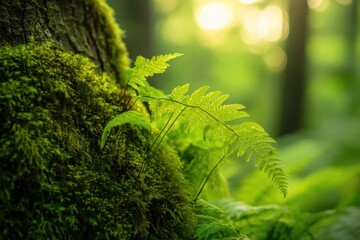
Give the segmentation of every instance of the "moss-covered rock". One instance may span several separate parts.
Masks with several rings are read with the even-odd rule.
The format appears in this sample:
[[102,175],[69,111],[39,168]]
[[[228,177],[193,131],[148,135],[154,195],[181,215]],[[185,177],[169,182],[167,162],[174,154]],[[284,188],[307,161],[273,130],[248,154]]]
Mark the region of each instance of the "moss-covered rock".
[[116,115],[124,111],[120,90],[107,75],[98,73],[95,65],[87,58],[69,53],[49,43],[39,44],[32,43],[13,47],[4,47],[0,49],[0,229],[0,239],[190,239],[194,228],[195,221],[187,184],[182,173],[180,161],[173,149],[164,143],[153,156],[149,157],[146,150],[152,137],[149,133],[142,129],[127,125],[112,131],[105,148],[101,151],[98,142],[105,124]]

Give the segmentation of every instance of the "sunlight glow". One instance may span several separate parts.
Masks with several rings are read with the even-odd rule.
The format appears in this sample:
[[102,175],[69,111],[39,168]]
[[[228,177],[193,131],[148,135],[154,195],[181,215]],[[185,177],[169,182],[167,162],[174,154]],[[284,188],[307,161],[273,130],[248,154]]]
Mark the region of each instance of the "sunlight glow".
[[[172,15],[163,23],[162,28],[162,35],[165,40],[174,44],[180,44],[178,45],[184,44],[187,42],[189,42],[191,37],[188,30],[186,22],[186,18],[185,18],[180,15]],[[176,31],[173,30],[176,29]]]
[[283,14],[280,8],[274,5],[270,5],[264,9],[261,9],[257,7],[252,7],[248,9],[245,13],[243,20],[244,27],[243,36],[245,41],[250,44],[255,44],[261,41],[267,41],[274,42],[278,41],[282,38],[283,34]]
[[169,13],[174,10],[177,6],[178,4],[178,0],[169,0],[165,1],[159,0],[153,0],[153,2],[155,10],[156,10],[163,13]]
[[286,65],[287,60],[287,56],[284,50],[281,48],[277,46],[275,46],[266,51],[263,56],[264,61],[266,65],[270,70],[275,71],[279,71],[283,70]]
[[217,31],[222,30],[228,27],[232,24],[234,17],[234,15],[231,6],[227,4],[220,2],[211,2],[200,6],[196,14],[196,20],[199,27],[204,30],[211,31]]
[[327,9],[329,4],[329,1],[327,0],[307,0],[307,3],[310,9],[317,11],[323,11]]
[[240,3],[245,4],[253,4],[259,2],[259,0],[239,0]]
[[337,0],[338,3],[342,5],[350,5],[352,2],[352,0]]

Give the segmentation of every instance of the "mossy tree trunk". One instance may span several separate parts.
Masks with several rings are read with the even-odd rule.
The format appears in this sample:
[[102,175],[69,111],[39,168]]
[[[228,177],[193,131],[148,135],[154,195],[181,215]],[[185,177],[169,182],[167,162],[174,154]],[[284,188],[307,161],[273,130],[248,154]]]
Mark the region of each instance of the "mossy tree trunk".
[[54,0],[44,1],[17,0],[15,1],[1,0],[0,7],[0,46],[5,44],[16,45],[29,42],[30,38],[34,38],[36,42],[41,42],[50,40],[54,41],[67,50],[76,53],[86,56],[96,63],[101,71],[114,74],[121,83],[121,70],[129,64],[125,47],[120,40],[121,32],[107,12],[112,10],[101,1],[79,0],[68,0],[58,1]]
[[124,97],[125,71],[129,66],[127,51],[121,39],[121,32],[104,0],[52,0],[46,1],[34,0],[0,1],[0,191],[0,239],[191,239],[195,224],[195,218],[188,184],[181,170],[182,165],[176,151],[165,142],[150,157],[147,152],[149,144],[153,139],[151,133],[133,125],[126,125],[113,129],[104,148],[100,149],[99,140],[106,123],[126,110]]
[[134,60],[140,55],[149,58],[153,56],[153,38],[152,34],[154,29],[153,15],[152,2],[151,0],[134,0],[128,1],[108,0],[109,5],[113,7],[116,13],[117,21],[122,23],[122,25],[126,30],[126,37],[124,40],[129,51],[130,59]]

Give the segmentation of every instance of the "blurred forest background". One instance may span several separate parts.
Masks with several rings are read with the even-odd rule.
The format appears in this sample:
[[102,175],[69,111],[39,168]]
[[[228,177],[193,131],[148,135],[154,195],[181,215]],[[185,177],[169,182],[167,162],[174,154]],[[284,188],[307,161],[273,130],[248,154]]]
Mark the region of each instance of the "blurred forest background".
[[126,42],[132,60],[141,55],[148,58],[156,55],[176,52],[185,54],[181,58],[174,60],[167,72],[151,80],[152,84],[167,93],[176,86],[190,83],[191,90],[207,84],[212,91],[219,90],[230,95],[228,103],[240,103],[245,105],[252,121],[260,124],[279,142],[276,146],[284,162],[285,168],[290,177],[289,196],[285,199],[270,185],[266,177],[244,162],[229,161],[223,168],[230,185],[230,194],[232,198],[254,205],[271,204],[286,204],[300,210],[316,212],[329,209],[353,206],[353,218],[360,220],[360,47],[360,8],[358,0],[193,0],[106,0],[113,8],[121,28],[125,30]]

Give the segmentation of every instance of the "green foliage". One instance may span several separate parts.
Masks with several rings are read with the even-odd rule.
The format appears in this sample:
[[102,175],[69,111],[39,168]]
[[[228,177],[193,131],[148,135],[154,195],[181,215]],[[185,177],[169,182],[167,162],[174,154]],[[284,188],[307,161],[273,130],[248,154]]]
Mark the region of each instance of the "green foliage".
[[[287,177],[281,167],[278,155],[271,145],[274,141],[258,124],[251,122],[239,122],[249,115],[243,111],[244,106],[239,104],[223,104],[228,97],[220,92],[208,92],[208,87],[202,87],[187,95],[189,85],[179,86],[173,89],[170,95],[165,95],[148,84],[145,78],[154,74],[163,72],[168,65],[164,63],[175,56],[169,55],[164,55],[150,60],[140,57],[136,59],[134,68],[129,71],[128,84],[138,93],[133,96],[138,100],[148,103],[151,111],[152,129],[157,135],[149,149],[149,155],[157,152],[158,147],[166,137],[176,146],[185,164],[185,170],[191,185],[196,190],[193,194],[195,203],[203,190],[205,194],[201,196],[209,200],[228,196],[226,182],[218,168],[226,158],[233,154],[243,158],[247,161],[254,158],[256,167],[266,173],[285,196],[287,192]],[[251,212],[243,218],[242,214],[236,212],[237,206],[227,207],[227,212],[218,207],[204,209],[202,204],[197,204],[197,212],[198,224],[195,239],[247,239],[245,233],[249,233],[258,239],[264,239],[268,236],[280,237],[293,231],[294,237],[278,239],[298,239],[299,226],[294,221],[288,226],[283,218],[279,224],[277,219],[285,213],[277,208],[255,209],[248,206],[243,212]],[[126,122],[143,126],[149,124],[141,122],[147,118],[141,115],[131,118],[121,119],[121,123]],[[258,224],[248,226],[244,225],[250,217]],[[310,222],[301,226],[304,231],[309,227]],[[252,234],[260,230],[263,234]],[[108,123],[111,127],[113,121],[118,121],[115,119]],[[108,129],[104,129],[103,136],[105,136]],[[104,143],[105,137],[100,141]],[[148,163],[144,163],[146,169]]]
[[[223,95],[220,91],[208,92],[208,86],[201,87],[188,95],[187,94],[189,88],[188,84],[174,88],[170,95],[165,95],[156,90],[154,95],[154,88],[150,87],[145,78],[151,76],[155,73],[162,73],[168,66],[167,61],[181,55],[177,54],[170,54],[152,58],[150,60],[142,57],[138,57],[135,62],[135,66],[129,70],[128,83],[131,87],[137,90],[136,99],[148,103],[152,114],[152,124],[154,129],[161,129],[151,146],[149,151],[156,151],[157,147],[161,144],[166,135],[170,136],[170,140],[175,144],[180,145],[187,141],[187,145],[178,150],[182,153],[189,145],[193,145],[202,149],[207,149],[213,156],[220,156],[217,161],[207,163],[212,165],[208,172],[204,174],[194,200],[196,201],[212,174],[217,172],[217,168],[226,158],[234,153],[239,157],[249,161],[254,158],[256,167],[266,173],[272,181],[275,186],[280,190],[285,198],[287,191],[287,177],[280,164],[280,160],[277,153],[271,144],[275,141],[257,124],[253,122],[243,122],[237,123],[249,114],[243,111],[244,106],[240,104],[223,104],[229,95]],[[197,168],[195,159],[193,159],[188,172],[191,171],[191,167]],[[130,123],[137,124],[137,120]]]
[[105,145],[106,141],[107,138],[111,130],[115,127],[121,126],[122,125],[126,123],[132,123],[142,127],[150,131],[150,126],[149,122],[142,113],[133,110],[129,110],[131,111],[124,112],[120,114],[115,117],[109,122],[106,125],[104,129],[101,137],[100,144],[101,149],[103,149]]
[[[181,171],[181,163],[174,150],[165,145],[149,158],[147,170],[140,172],[150,136],[148,131],[126,124],[113,128],[107,135],[107,143],[101,150],[99,146],[99,139],[107,122],[123,113],[125,104],[121,98],[120,90],[107,75],[100,76],[95,65],[87,58],[66,52],[50,43],[39,44],[32,43],[15,47],[5,47],[0,49],[0,204],[0,239],[190,239],[196,222],[190,196],[190,190]],[[127,113],[117,120],[116,124],[139,120],[134,113]]]
[[199,221],[195,235],[195,239],[203,240],[208,239],[266,239],[287,240],[314,239],[314,235],[317,231],[316,227],[322,220],[331,216],[331,212],[327,213],[312,214],[293,211],[285,207],[275,206],[251,206],[229,200],[218,201],[213,204],[203,201],[199,201],[196,207]]
[[360,207],[348,207],[335,213],[332,217],[325,220],[321,225],[315,235],[316,239],[327,240],[355,240],[359,238],[360,234]]
[[[218,151],[214,151],[195,146],[191,144],[182,152],[180,156],[183,161],[185,161],[185,172],[188,177],[190,184],[196,192],[193,194],[198,194],[201,188],[201,198],[210,201],[226,198],[230,196],[227,181],[220,170],[222,168],[219,166],[215,168],[214,167],[218,161],[223,157],[220,148]],[[210,175],[209,173],[213,170],[213,171]]]
[[135,62],[134,67],[128,70],[127,83],[130,86],[140,92],[140,94],[147,93],[145,94],[149,93],[153,94],[160,92],[154,88],[150,86],[146,80],[146,78],[154,75],[155,74],[163,73],[169,65],[167,62],[172,59],[180,56],[183,54],[174,53],[176,54],[169,54],[156,56],[150,59],[147,59],[141,56],[137,57]]
[[[359,211],[358,207],[359,201],[359,193],[353,190],[359,189],[359,175],[360,169],[356,161],[358,154],[353,156],[354,152],[358,153],[358,148],[353,145],[354,149],[350,149],[351,144],[344,144],[344,140],[338,134],[329,141],[313,137],[308,133],[303,133],[283,138],[279,145],[280,154],[287,160],[284,163],[288,172],[291,173],[289,194],[286,199],[281,199],[271,191],[270,184],[265,182],[266,176],[260,175],[247,169],[240,173],[242,179],[236,179],[236,182],[242,182],[238,185],[231,185],[230,191],[233,197],[249,204],[257,206],[263,206],[267,204],[275,204],[291,206],[290,211],[295,211],[299,214],[309,214],[305,212],[315,212],[321,215],[318,223],[311,227],[312,239],[326,240],[335,239],[357,239],[359,235],[358,231],[359,227]],[[341,129],[342,135],[348,138],[348,134],[342,133],[349,125]],[[358,129],[351,127],[353,134],[358,134]],[[234,176],[230,178],[231,183],[235,182]],[[302,224],[301,220],[294,219]],[[235,170],[233,165],[231,170]]]

